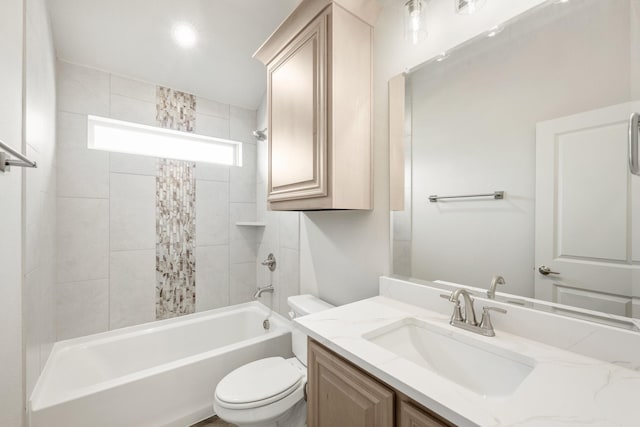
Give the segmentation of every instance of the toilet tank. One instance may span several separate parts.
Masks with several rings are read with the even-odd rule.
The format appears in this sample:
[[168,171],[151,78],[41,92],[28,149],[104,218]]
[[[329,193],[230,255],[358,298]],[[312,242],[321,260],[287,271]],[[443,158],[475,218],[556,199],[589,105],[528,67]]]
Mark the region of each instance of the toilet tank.
[[[334,306],[312,295],[298,295],[289,297],[287,301],[290,308],[289,317],[293,319],[310,314],[333,308]],[[292,346],[293,352],[298,360],[306,366],[307,364],[307,335],[293,325],[292,332]]]

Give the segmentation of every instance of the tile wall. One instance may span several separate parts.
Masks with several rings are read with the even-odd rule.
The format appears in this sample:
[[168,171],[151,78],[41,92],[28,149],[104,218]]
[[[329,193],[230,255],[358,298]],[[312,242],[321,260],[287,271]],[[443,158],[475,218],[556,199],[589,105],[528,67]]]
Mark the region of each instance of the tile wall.
[[19,177],[23,173],[24,196],[23,217],[24,238],[23,243],[23,334],[25,353],[25,393],[29,396],[53,346],[56,336],[55,290],[56,262],[56,166],[55,162],[56,108],[55,56],[45,0],[28,0],[26,4],[26,39],[25,82],[26,86],[25,109],[25,149],[27,157],[36,161],[39,166],[35,169],[28,169],[14,168],[9,174]]
[[[296,212],[267,211],[268,151],[268,141],[257,142],[257,179],[256,183],[257,205],[257,218],[265,223],[264,233],[258,247],[257,278],[259,287],[272,283],[276,290],[273,295],[263,294],[262,301],[266,304],[272,304],[272,308],[284,316],[288,314],[287,297],[300,294],[299,249],[299,235],[300,213]],[[257,120],[259,129],[265,129],[267,125],[267,109],[265,96],[258,110]],[[266,259],[269,253],[273,253],[277,261],[276,271],[271,272],[259,263]]]
[[[156,319],[165,319],[195,312],[196,293],[195,272],[195,213],[196,200],[195,163],[169,159],[157,159],[156,194]],[[159,86],[156,91],[156,120],[159,127],[185,132],[195,132],[196,97],[194,95]]]
[[[156,85],[61,61],[57,65],[58,77],[57,227],[58,237],[57,306],[57,339],[65,339],[155,320],[156,316],[156,196],[157,162],[155,158],[97,151],[87,149],[86,132],[86,115],[91,114],[156,126]],[[236,221],[256,221],[256,141],[251,134],[256,127],[256,111],[227,105],[196,96],[194,131],[200,134],[243,141],[243,168],[197,163],[195,167],[195,273],[196,293],[195,310],[200,311],[251,300],[256,284],[256,253],[264,232],[260,229],[235,226]]]

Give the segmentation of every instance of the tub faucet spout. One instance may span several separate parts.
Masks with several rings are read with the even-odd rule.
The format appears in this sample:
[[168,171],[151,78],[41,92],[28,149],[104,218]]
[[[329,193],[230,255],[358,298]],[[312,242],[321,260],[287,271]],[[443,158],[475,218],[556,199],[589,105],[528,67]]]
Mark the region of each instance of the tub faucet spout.
[[262,287],[258,287],[257,291],[255,292],[254,297],[256,299],[262,296],[262,294],[266,292],[271,293],[275,292],[274,291],[274,289],[273,285],[267,285],[269,286]]

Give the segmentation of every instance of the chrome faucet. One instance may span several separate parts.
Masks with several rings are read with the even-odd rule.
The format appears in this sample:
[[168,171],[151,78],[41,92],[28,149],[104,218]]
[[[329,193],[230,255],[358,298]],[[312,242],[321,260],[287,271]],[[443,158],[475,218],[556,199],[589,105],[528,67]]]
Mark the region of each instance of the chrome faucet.
[[495,292],[498,284],[499,285],[504,285],[506,284],[505,279],[501,276],[497,275],[492,278],[492,279],[489,290],[487,292],[487,297],[490,299],[495,299]]
[[[455,304],[453,313],[451,317],[450,324],[453,326],[486,336],[491,337],[495,336],[495,332],[490,317],[490,311],[495,311],[505,314],[507,311],[501,308],[484,306],[480,324],[478,324],[475,316],[474,301],[470,294],[464,289],[459,288],[453,291],[451,295],[442,294],[441,297],[445,298]],[[460,301],[460,295],[463,296],[465,303],[465,313],[463,317]]]
[[473,300],[470,295],[466,290],[459,288],[454,291],[450,296],[449,301],[455,303],[457,308],[453,314],[457,314],[460,310],[460,295],[462,295],[464,299],[465,303],[465,314],[463,319],[457,319],[462,321],[466,324],[472,326],[477,326],[477,323],[474,309]]
[[269,286],[262,287],[258,287],[254,295],[255,300],[256,299],[262,296],[263,293],[272,293],[274,292],[274,288],[273,285],[267,285]]

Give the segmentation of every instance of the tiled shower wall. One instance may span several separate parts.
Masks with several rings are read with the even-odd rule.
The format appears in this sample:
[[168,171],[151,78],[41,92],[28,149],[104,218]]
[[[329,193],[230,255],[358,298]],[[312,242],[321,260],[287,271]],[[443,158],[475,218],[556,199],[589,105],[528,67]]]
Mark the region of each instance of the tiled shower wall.
[[[55,295],[56,249],[55,229],[56,219],[56,182],[55,143],[56,109],[55,56],[45,0],[27,0],[26,5],[26,50],[25,73],[26,92],[25,105],[25,136],[27,157],[36,161],[38,168],[24,170],[24,209],[23,284],[24,288],[23,315],[23,332],[25,351],[25,393],[29,396],[53,346],[56,336]],[[20,176],[22,168],[14,168],[10,173]]]
[[[256,177],[257,211],[257,218],[265,223],[264,233],[258,247],[257,279],[259,287],[272,283],[275,288],[274,294],[263,294],[262,300],[267,305],[272,304],[273,309],[286,316],[288,311],[287,298],[300,293],[299,252],[299,222],[300,214],[297,212],[267,211],[268,151],[267,141],[258,142],[257,149],[257,173]],[[267,125],[267,106],[265,97],[259,107],[257,117],[258,129],[265,129]],[[259,263],[267,257],[269,253],[274,253],[277,261],[276,271],[271,272]]]
[[[195,312],[196,299],[195,274],[196,270],[195,255],[195,228],[196,198],[195,163],[170,159],[157,159],[156,194],[156,319],[165,319]],[[195,132],[196,96],[164,87],[158,87],[156,91],[156,118],[158,126],[184,132]]]
[[[58,234],[57,303],[57,339],[64,339],[155,320],[156,316],[156,232],[157,206],[156,187],[158,159],[147,157],[88,150],[86,136],[86,115],[91,114],[157,126],[157,86],[66,62],[58,62],[57,230]],[[256,284],[256,252],[264,231],[256,228],[235,226],[235,222],[256,220],[256,141],[251,134],[256,127],[256,112],[196,96],[195,133],[243,141],[243,168],[195,163],[195,309],[200,311],[251,300]]]

